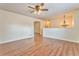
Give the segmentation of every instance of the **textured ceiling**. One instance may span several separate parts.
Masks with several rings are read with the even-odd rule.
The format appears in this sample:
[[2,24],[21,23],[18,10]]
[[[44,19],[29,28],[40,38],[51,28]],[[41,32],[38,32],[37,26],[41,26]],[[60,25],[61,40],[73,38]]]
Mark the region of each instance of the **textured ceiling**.
[[44,8],[48,8],[48,11],[43,12],[38,16],[32,13],[29,12],[33,10],[31,9],[30,9],[26,6],[30,6],[28,5],[33,6],[39,3],[0,3],[0,9],[6,10],[12,12],[18,13],[21,14],[32,17],[37,18],[43,19],[48,18],[50,18],[54,16],[62,13],[71,11],[75,10],[79,8],[79,3],[45,3]]

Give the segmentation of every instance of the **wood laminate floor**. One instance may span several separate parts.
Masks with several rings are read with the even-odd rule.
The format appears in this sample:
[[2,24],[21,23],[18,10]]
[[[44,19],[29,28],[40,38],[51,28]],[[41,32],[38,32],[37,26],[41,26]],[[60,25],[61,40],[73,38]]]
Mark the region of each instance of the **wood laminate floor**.
[[[15,41],[13,42],[2,44],[0,44],[0,55],[3,56],[79,56],[79,44],[77,43],[69,42],[61,40],[48,38],[38,38],[40,37],[37,38],[38,40],[34,40],[35,38],[31,38],[20,40]],[[39,40],[40,39],[44,39],[43,40]]]

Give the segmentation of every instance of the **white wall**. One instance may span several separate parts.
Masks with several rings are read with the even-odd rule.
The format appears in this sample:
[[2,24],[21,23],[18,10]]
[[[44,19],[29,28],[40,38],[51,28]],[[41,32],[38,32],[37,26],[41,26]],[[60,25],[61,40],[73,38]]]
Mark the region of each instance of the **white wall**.
[[16,40],[21,39],[32,37],[33,37],[34,33],[33,35],[33,22],[38,20],[39,21],[41,20],[29,17],[22,15],[10,12],[2,10],[0,10],[0,43],[2,43]]
[[58,28],[45,29],[43,31],[44,36],[46,37],[55,38],[59,39],[64,40],[75,42],[78,42],[79,44],[79,11],[75,11],[74,22],[74,27],[70,29]]
[[[40,19],[36,19],[22,15],[14,13],[1,10],[0,11],[0,43],[9,42],[7,41],[12,41],[20,39],[28,38],[29,37],[33,37],[33,22],[37,20],[38,20]],[[74,23],[75,23],[73,28],[70,29],[58,28],[44,29],[43,32],[43,36],[47,37],[60,39],[69,41],[78,42],[79,42],[79,11],[76,11],[75,14],[74,19]]]

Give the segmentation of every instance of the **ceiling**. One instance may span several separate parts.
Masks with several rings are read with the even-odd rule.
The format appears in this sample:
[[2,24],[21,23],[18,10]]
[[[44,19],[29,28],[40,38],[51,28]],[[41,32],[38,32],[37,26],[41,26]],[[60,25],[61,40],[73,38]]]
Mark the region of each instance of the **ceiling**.
[[0,9],[6,10],[12,12],[18,13],[21,14],[32,17],[37,18],[43,19],[48,18],[52,18],[53,16],[67,12],[75,10],[79,8],[79,3],[45,3],[44,8],[47,8],[48,10],[49,11],[45,11],[40,14],[41,15],[36,15],[32,13],[29,12],[33,10],[27,7],[30,5],[31,6],[37,5],[39,3],[0,3]]

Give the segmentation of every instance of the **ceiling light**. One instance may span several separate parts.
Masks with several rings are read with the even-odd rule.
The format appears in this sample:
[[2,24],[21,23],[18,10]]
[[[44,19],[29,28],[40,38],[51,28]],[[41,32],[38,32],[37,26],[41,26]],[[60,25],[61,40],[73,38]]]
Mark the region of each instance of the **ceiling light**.
[[66,16],[64,14],[64,20],[62,25],[61,26],[65,28],[67,28],[69,26],[67,22],[66,21]]

